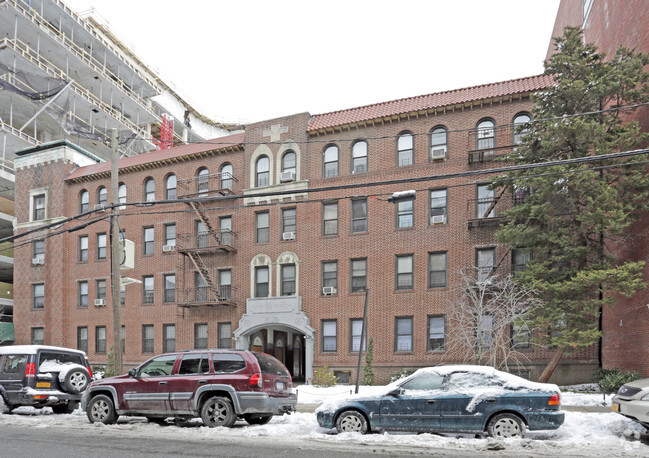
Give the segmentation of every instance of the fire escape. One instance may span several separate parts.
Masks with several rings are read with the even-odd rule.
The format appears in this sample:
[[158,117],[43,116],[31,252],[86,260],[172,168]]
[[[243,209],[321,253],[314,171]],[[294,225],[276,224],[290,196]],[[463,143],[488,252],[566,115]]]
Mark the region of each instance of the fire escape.
[[236,304],[232,294],[231,275],[224,274],[218,267],[223,264],[223,256],[236,253],[236,235],[228,224],[211,220],[207,214],[218,208],[218,202],[212,198],[235,193],[234,188],[236,181],[228,172],[209,175],[200,173],[197,177],[177,181],[178,199],[186,202],[196,216],[196,231],[189,234],[178,234],[176,249],[180,256],[179,277],[180,284],[178,302],[179,307],[192,307]]

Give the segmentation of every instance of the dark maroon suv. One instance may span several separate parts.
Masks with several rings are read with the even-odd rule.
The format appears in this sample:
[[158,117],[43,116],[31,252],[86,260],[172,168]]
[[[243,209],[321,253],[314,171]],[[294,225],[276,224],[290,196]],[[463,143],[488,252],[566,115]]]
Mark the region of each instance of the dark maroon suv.
[[194,350],[160,355],[147,361],[127,374],[95,381],[90,384],[82,400],[82,406],[91,422],[114,423],[120,415],[144,416],[153,422],[163,422],[168,416],[180,419],[200,417],[206,426],[232,426],[239,417],[251,424],[265,424],[274,416],[294,412],[297,397],[292,392],[292,379],[286,367],[274,357],[263,353],[240,350]]

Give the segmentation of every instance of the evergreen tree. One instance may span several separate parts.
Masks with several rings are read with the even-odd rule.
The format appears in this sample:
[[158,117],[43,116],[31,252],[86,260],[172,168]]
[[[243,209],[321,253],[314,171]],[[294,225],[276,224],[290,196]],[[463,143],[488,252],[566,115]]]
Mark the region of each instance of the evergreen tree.
[[[556,348],[555,356],[540,379],[547,380],[565,350],[587,347],[597,342],[601,335],[598,323],[602,307],[616,303],[614,293],[630,296],[645,287],[642,277],[643,262],[616,258],[612,246],[630,236],[628,228],[649,205],[649,179],[644,165],[632,165],[648,159],[643,155],[630,158],[573,164],[549,169],[518,170],[498,179],[495,185],[513,192],[516,204],[505,214],[507,221],[497,233],[498,240],[506,245],[526,250],[531,258],[517,280],[539,292],[542,305],[530,310],[536,329],[541,329],[541,343]],[[643,69],[649,62],[648,56],[622,48],[609,60],[593,44],[585,44],[580,29],[566,28],[564,35],[555,39],[557,51],[545,64],[545,73],[553,75],[554,85],[534,96],[533,122],[518,128],[523,142],[504,159],[517,165],[587,157],[635,149],[647,141],[637,122],[627,119],[632,109],[616,110],[615,108],[649,101],[648,75]]]
[[370,336],[365,357],[365,364],[363,368],[363,385],[372,386],[376,383],[375,375],[372,364],[373,360],[373,339]]

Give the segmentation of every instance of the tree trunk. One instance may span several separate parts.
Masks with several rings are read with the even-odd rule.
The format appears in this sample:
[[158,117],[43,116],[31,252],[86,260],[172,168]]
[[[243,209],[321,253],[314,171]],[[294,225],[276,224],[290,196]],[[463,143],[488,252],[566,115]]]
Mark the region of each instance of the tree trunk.
[[554,353],[552,357],[546,366],[538,381],[543,383],[547,382],[553,373],[561,358],[566,348],[562,346],[556,348]]

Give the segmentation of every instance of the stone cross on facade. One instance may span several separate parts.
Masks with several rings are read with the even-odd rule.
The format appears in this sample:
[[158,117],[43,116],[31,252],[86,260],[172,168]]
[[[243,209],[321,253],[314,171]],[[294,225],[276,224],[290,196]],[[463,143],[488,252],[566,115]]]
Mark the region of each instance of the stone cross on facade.
[[289,129],[287,126],[281,126],[281,124],[275,124],[271,125],[270,129],[263,129],[263,137],[270,137],[271,142],[279,141],[282,133],[287,133]]

